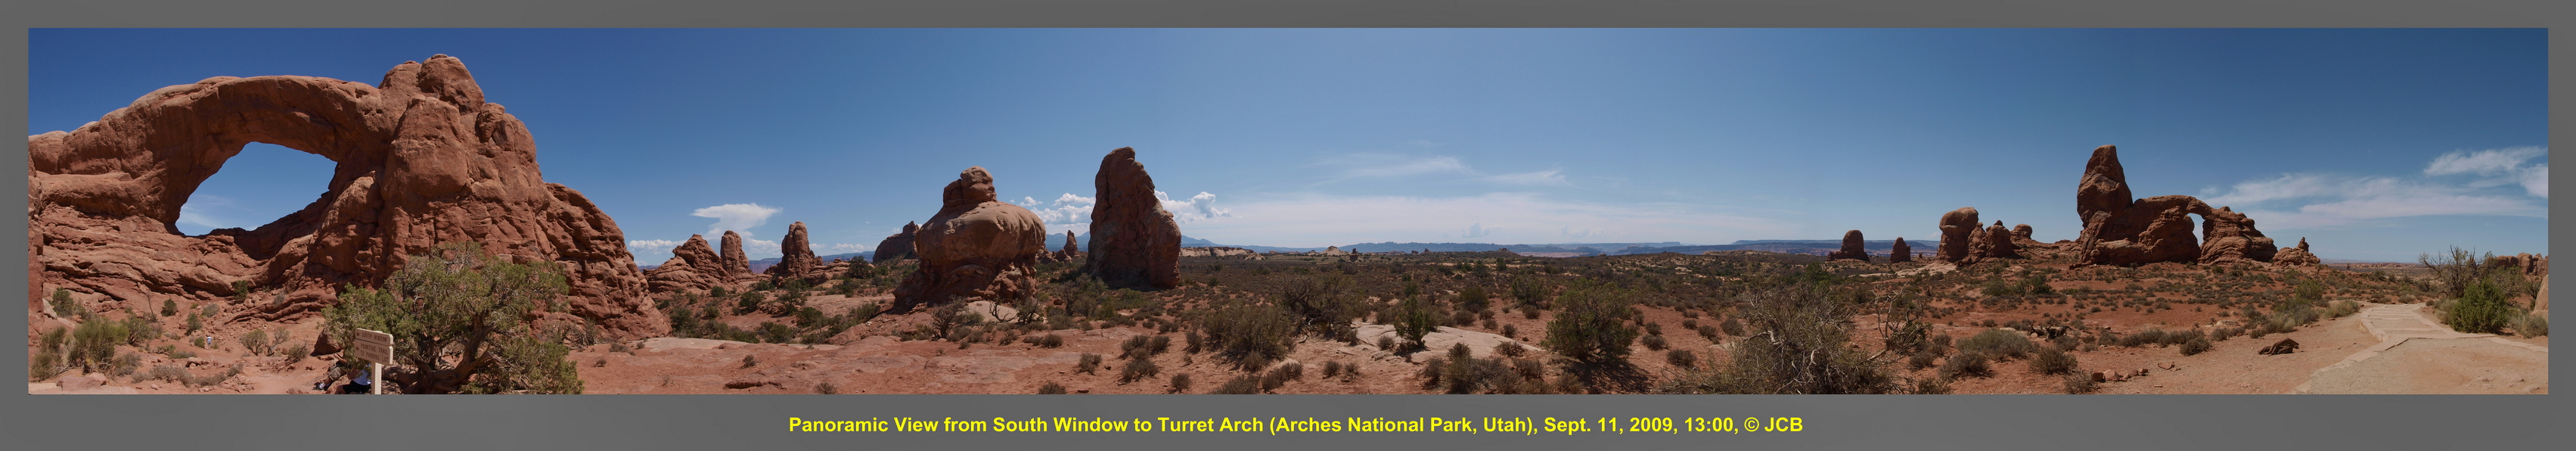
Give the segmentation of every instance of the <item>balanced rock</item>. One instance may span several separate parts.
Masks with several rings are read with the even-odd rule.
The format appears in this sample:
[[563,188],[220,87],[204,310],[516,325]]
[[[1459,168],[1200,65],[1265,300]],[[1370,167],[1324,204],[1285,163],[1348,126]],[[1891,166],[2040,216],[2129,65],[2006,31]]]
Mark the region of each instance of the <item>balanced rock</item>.
[[917,230],[913,244],[921,265],[898,285],[890,312],[905,313],[917,307],[944,304],[964,297],[1007,302],[1024,298],[1035,288],[1034,268],[1038,254],[1044,251],[1045,228],[1036,214],[1019,206],[997,200],[992,176],[982,167],[970,167],[943,190],[943,208]]
[[673,250],[673,257],[655,268],[645,271],[649,290],[655,292],[698,291],[721,285],[725,282],[721,258],[702,236],[693,234],[690,239]]
[[1869,255],[1865,248],[1863,233],[1857,230],[1849,230],[1843,237],[1839,250],[1828,253],[1827,260],[1858,260],[1864,262],[1869,262]]
[[1912,250],[1910,246],[1903,238],[1898,237],[1892,245],[1890,259],[1890,263],[1906,263],[1912,261]]
[[2296,247],[2279,250],[2272,261],[2279,264],[2296,265],[2310,265],[2321,264],[2321,260],[2309,251],[2308,243],[2302,238]]
[[809,242],[807,229],[802,221],[791,223],[788,233],[781,241],[782,256],[779,262],[766,269],[765,274],[777,280],[798,279],[810,284],[821,284],[830,278],[824,271],[824,263],[812,250]]
[[881,241],[875,249],[871,260],[878,263],[909,258],[917,258],[913,244],[919,228],[916,223],[908,222],[903,228],[901,232],[890,236]]
[[747,255],[743,249],[743,238],[737,233],[728,229],[721,237],[722,252],[719,261],[721,274],[729,281],[747,279],[752,277]]
[[1940,219],[1940,229],[1943,235],[1936,249],[1938,259],[1946,262],[1961,263],[1969,260],[1972,237],[1981,229],[1977,210],[1972,207],[1964,207],[1944,214]]
[[[440,55],[392,67],[377,85],[306,76],[216,77],[154,91],[73,131],[29,136],[31,243],[40,245],[47,284],[97,293],[132,308],[177,296],[213,301],[232,294],[234,280],[285,294],[286,301],[245,307],[247,316],[273,321],[310,315],[335,302],[340,286],[378,284],[410,259],[446,242],[475,241],[491,253],[519,262],[551,261],[563,265],[569,283],[568,308],[546,314],[559,320],[600,322],[613,338],[666,334],[666,320],[645,296],[646,283],[614,221],[576,190],[542,180],[529,130],[498,103],[489,103],[461,60]],[[269,143],[321,156],[337,163],[326,191],[306,207],[252,230],[229,228],[198,236],[181,235],[176,226],[183,205],[197,189],[251,142]]]
[[1172,288],[1178,285],[1177,265],[1182,235],[1172,215],[1162,208],[1151,177],[1136,159],[1133,148],[1118,148],[1105,156],[1095,177],[1096,201],[1090,225],[1092,234],[1085,271],[1098,277],[1108,286],[1114,288]]

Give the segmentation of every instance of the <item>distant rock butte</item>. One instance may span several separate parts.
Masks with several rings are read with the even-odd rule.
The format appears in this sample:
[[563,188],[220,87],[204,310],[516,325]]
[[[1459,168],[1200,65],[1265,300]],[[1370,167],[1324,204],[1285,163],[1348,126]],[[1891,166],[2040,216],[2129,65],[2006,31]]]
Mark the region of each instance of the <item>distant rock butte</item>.
[[1912,261],[1912,250],[1909,244],[1901,237],[1895,239],[1891,246],[1890,263],[1906,263]]
[[[497,103],[490,103],[460,59],[440,55],[394,66],[377,85],[306,76],[217,77],[156,90],[71,132],[55,131],[29,137],[31,243],[43,269],[31,292],[50,286],[103,295],[107,308],[143,308],[176,295],[213,303],[232,294],[235,280],[285,295],[285,302],[262,302],[229,310],[264,321],[307,316],[332,303],[343,284],[373,285],[443,242],[478,241],[488,251],[519,262],[558,262],[569,273],[568,307],[547,316],[568,321],[598,321],[613,338],[667,334],[666,320],[644,295],[647,285],[614,221],[575,189],[543,181],[529,129]],[[195,191],[250,142],[270,143],[320,156],[337,163],[326,191],[306,207],[252,230],[227,228],[192,237],[177,232],[181,209]]]
[[1849,230],[1843,237],[1839,250],[1831,252],[1826,256],[1828,260],[1856,260],[1864,262],[1869,262],[1869,253],[1865,250],[1864,235],[1860,230]]
[[909,258],[917,258],[913,244],[919,228],[916,223],[908,222],[899,233],[889,236],[880,242],[875,251],[871,260],[878,263]]
[[650,292],[699,291],[724,284],[721,258],[702,236],[694,234],[687,241],[673,250],[674,256],[657,267],[645,271]]
[[2308,244],[2303,237],[2295,247],[2278,250],[2273,261],[2278,264],[2291,265],[2312,265],[2321,264],[2321,260],[2313,255],[2309,250]]
[[1173,216],[1162,208],[1151,177],[1137,160],[1133,148],[1118,148],[1105,155],[1095,176],[1096,203],[1090,220],[1091,241],[1084,271],[1097,276],[1111,288],[1172,288],[1178,285],[1177,263],[1182,235]]
[[828,280],[829,276],[825,271],[825,264],[811,249],[806,226],[800,221],[791,224],[788,232],[781,242],[782,256],[780,262],[768,268],[765,274],[782,283],[791,279],[803,281],[810,285],[818,285]]
[[921,264],[896,287],[891,313],[903,313],[922,306],[942,304],[968,298],[1003,301],[1023,299],[1035,288],[1034,268],[1038,254],[1042,252],[1046,235],[1040,218],[1025,208],[996,200],[993,177],[981,166],[967,169],[943,190],[943,208],[919,228],[913,242]]
[[1940,217],[1939,227],[1942,232],[1942,237],[1936,249],[1938,259],[1945,262],[1962,263],[1969,261],[1972,237],[1980,231],[1980,223],[1977,210],[1972,207],[1963,207],[1944,214]]
[[[2192,196],[2170,195],[2131,200],[2115,147],[2107,145],[2096,148],[2079,183],[2077,205],[2085,225],[2075,245],[2075,257],[2079,264],[2128,265],[2158,262],[2205,263],[2275,261],[2274,245],[2255,228],[2253,220],[2229,209],[2215,209]],[[2210,247],[2204,248],[2193,233],[2192,215],[2199,215],[2211,222],[2202,231],[2213,239]]]
[[743,249],[743,240],[737,232],[729,230],[724,232],[721,238],[722,253],[719,261],[721,273],[728,281],[748,279],[752,277],[749,260]]

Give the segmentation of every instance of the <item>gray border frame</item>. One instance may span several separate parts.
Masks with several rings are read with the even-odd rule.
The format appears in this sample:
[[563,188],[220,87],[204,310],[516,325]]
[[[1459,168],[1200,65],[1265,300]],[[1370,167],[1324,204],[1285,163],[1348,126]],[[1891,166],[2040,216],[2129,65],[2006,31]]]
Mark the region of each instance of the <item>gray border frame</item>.
[[[348,447],[414,449],[535,448],[735,449],[753,448],[1228,447],[1311,449],[1323,444],[1368,447],[1550,449],[1601,446],[1650,449],[1726,447],[1856,449],[2173,449],[2451,448],[2544,449],[2566,442],[2565,397],[2541,396],[2334,396],[2220,395],[2088,396],[1438,396],[1434,395],[1284,396],[1093,396],[947,395],[913,396],[530,396],[526,397],[48,396],[1,393],[8,400],[0,424],[12,448],[94,445],[135,448],[179,445],[297,449]],[[1923,27],[2549,27],[2576,22],[2576,10],[2559,1],[2282,1],[2255,3],[2200,0],[2090,4],[1993,0],[1943,3],[1896,0],[1824,1],[1782,5],[1691,4],[1656,0],[1549,2],[1522,0],[1128,1],[1105,5],[1043,0],[863,1],[764,0],[705,3],[653,0],[615,4],[524,0],[354,5],[327,1],[194,2],[118,0],[9,5],[0,47],[0,123],[17,130],[26,124],[28,27],[551,27]],[[779,433],[785,418],[850,419],[885,417],[1340,417],[1367,416],[1799,416],[1807,419],[1808,432],[1731,435],[1610,435],[1513,437],[1433,433],[1319,433],[1245,436],[1231,433]],[[2576,32],[2550,34],[2551,130],[2568,130],[2576,49]],[[17,265],[0,268],[9,291],[22,286]],[[0,254],[24,255],[16,240],[0,240]],[[2558,133],[2551,144],[2568,149],[2568,134]],[[23,360],[23,341],[4,351]]]

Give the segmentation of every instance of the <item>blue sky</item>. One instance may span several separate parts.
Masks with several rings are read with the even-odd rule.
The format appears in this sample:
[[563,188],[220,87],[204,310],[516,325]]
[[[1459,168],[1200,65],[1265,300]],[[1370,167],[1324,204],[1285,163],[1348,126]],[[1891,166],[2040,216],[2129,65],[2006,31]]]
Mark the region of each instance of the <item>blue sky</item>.
[[[940,187],[969,165],[991,169],[1002,196],[1040,212],[1053,234],[1086,226],[1093,171],[1107,150],[1134,146],[1188,235],[1226,244],[1317,246],[1389,241],[1531,243],[1833,239],[1854,228],[1874,239],[1936,240],[1939,214],[1972,205],[1989,221],[2032,225],[2042,241],[2075,238],[2074,187],[2091,148],[2117,144],[2137,196],[2186,194],[2246,211],[2285,246],[2305,236],[2323,258],[2400,262],[2454,245],[2502,253],[2547,251],[2546,32],[2538,29],[2239,30],[2223,29],[1720,29],[1156,30],[688,29],[120,30],[31,29],[29,133],[72,129],[157,88],[217,76],[309,75],[375,83],[389,67],[443,53],[462,58],[487,93],[530,127],[547,180],[580,189],[621,224],[641,264],[656,264],[690,234],[735,229],[754,239],[753,257],[773,256],[789,222],[806,221],[819,253],[857,252],[937,210]],[[330,162],[285,148],[254,144],[191,198],[182,232],[257,226],[309,203],[325,189]]]

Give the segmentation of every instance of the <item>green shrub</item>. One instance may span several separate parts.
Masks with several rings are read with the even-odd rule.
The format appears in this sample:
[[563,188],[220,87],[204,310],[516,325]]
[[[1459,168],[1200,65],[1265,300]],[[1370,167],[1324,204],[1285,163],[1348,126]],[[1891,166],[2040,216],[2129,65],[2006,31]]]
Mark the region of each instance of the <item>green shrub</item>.
[[1938,370],[1939,376],[1943,378],[1954,378],[1962,376],[1975,377],[1988,377],[1993,375],[1989,356],[1982,353],[1968,352],[1964,352],[1951,356]]
[[2326,317],[2339,318],[2351,315],[2357,313],[2361,306],[2357,302],[2349,300],[2339,300],[2331,303],[2326,311]]
[[817,394],[830,395],[839,394],[840,390],[835,385],[828,382],[817,383],[814,389]]
[[2033,372],[2041,374],[2067,374],[2075,371],[2078,364],[2075,357],[2063,351],[2053,347],[2041,347],[2030,362],[2030,368]]
[[2081,394],[2092,393],[2098,390],[2098,383],[2093,380],[2088,374],[2082,374],[2079,371],[2078,374],[2071,374],[2063,378],[2063,389],[2065,394]]
[[1660,335],[1648,335],[1643,337],[1642,344],[1650,350],[1660,351],[1668,348],[1668,344],[1665,338]]
[[1729,320],[1742,319],[1759,331],[1738,341],[1727,365],[1709,365],[1709,370],[1694,370],[1657,391],[1687,393],[1804,394],[1891,394],[1904,388],[1876,357],[1850,346],[1851,327],[1843,321],[1860,313],[1858,302],[1829,294],[1825,285],[1793,285],[1751,291],[1738,299],[1743,305]]
[[1915,394],[1949,394],[1953,392],[1949,379],[1938,377],[1930,377],[1932,378],[1915,379],[1908,393]]
[[238,337],[239,343],[243,345],[244,349],[254,355],[267,355],[270,343],[267,334],[264,330],[255,329]]
[[1939,353],[1927,350],[1912,354],[1908,359],[1908,368],[1914,370],[1918,370],[1935,366],[1940,355]]
[[1193,379],[1191,375],[1186,373],[1174,374],[1170,379],[1170,389],[1172,393],[1183,393],[1190,389],[1193,384]]
[[95,318],[77,325],[72,332],[71,350],[68,354],[68,364],[82,368],[85,372],[106,367],[114,356],[115,346],[125,342],[129,334],[125,329],[122,322]]
[[1680,349],[1673,349],[1667,352],[1667,363],[1675,367],[1687,369],[1695,367],[1697,362],[1697,355],[1689,351]]
[[2041,348],[2020,333],[1998,329],[1989,329],[1957,342],[1958,353],[1966,354],[1973,353],[1996,358],[2009,359],[2026,357]]
[[2194,355],[2208,351],[2214,346],[2206,337],[2195,337],[2195,338],[2182,344],[2179,350],[2182,355],[2187,356]]
[[1121,342],[1119,358],[1127,358],[1147,355],[1146,349],[1150,340],[1149,336],[1137,335]]
[[2548,321],[2545,315],[2535,313],[2523,315],[2513,326],[2517,334],[2526,337],[2540,337],[2548,335]]
[[1460,290],[1453,303],[1464,310],[1479,311],[1487,309],[1490,305],[1490,298],[1482,287],[1471,285]]
[[1396,316],[1393,324],[1397,333],[1405,342],[1400,344],[1408,347],[1421,345],[1423,336],[1436,330],[1440,320],[1422,300],[1413,296],[1406,296],[1395,310]]
[[38,381],[58,375],[65,371],[65,367],[62,363],[62,354],[55,348],[41,348],[32,353],[29,365],[29,381]]
[[1124,384],[1157,376],[1159,375],[1159,367],[1151,360],[1140,354],[1126,363],[1122,369],[1119,378],[1119,383]]
[[1079,356],[1076,368],[1076,372],[1086,374],[1094,374],[1096,369],[1099,367],[1103,360],[1102,356],[1098,354],[1088,353],[1084,353]]
[[1171,339],[1166,335],[1156,335],[1151,338],[1147,344],[1146,349],[1149,355],[1157,355],[1162,354],[1168,351],[1171,345]]
[[166,317],[175,316],[177,312],[177,304],[174,299],[165,299],[165,300],[160,309],[160,316]]
[[1296,320],[1288,313],[1272,305],[1244,302],[1230,302],[1200,318],[1200,329],[1205,331],[1212,346],[1219,357],[1234,362],[1237,367],[1246,370],[1256,370],[1262,367],[1256,365],[1283,358],[1292,350]]
[[1057,395],[1066,394],[1070,391],[1064,386],[1055,382],[1047,382],[1037,390],[1037,394],[1046,395]]
[[1629,352],[1629,345],[1638,337],[1638,330],[1625,321],[1632,303],[1613,287],[1586,282],[1568,290],[1556,299],[1563,311],[1548,326],[1548,334],[1543,345],[1577,364],[1595,365],[1623,362]]
[[575,362],[568,361],[569,348],[563,344],[569,331],[539,329],[528,321],[540,312],[558,308],[558,298],[569,290],[562,268],[555,262],[512,263],[485,253],[477,243],[442,243],[428,254],[411,256],[407,265],[385,279],[380,289],[344,287],[338,304],[324,308],[325,329],[338,343],[354,343],[355,328],[390,332],[398,344],[393,358],[415,378],[402,389],[408,393],[580,393],[582,389]]
[[2506,302],[2502,290],[2489,280],[2481,279],[2470,284],[2458,300],[2445,305],[2440,312],[2443,321],[2455,330],[2468,333],[2498,333],[2510,322],[2521,316],[2515,307]]

